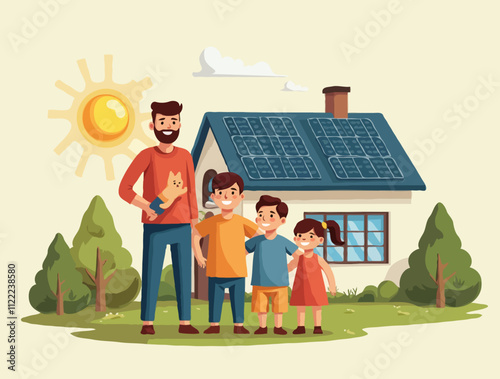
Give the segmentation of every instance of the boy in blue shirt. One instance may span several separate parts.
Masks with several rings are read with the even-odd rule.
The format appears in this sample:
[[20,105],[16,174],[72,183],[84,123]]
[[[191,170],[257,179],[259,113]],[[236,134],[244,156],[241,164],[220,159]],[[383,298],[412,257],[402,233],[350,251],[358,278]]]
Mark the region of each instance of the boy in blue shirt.
[[264,230],[265,234],[253,238],[247,241],[245,245],[247,252],[254,253],[252,278],[251,285],[253,286],[251,311],[258,314],[259,320],[259,327],[253,334],[267,334],[267,314],[269,310],[269,297],[272,297],[272,310],[275,315],[275,323],[274,334],[284,335],[288,333],[282,328],[282,314],[288,311],[288,288],[289,284],[287,263],[287,255],[297,257],[303,253],[293,242],[277,234],[277,229],[286,222],[288,211],[287,205],[279,198],[263,195],[256,205],[257,215],[256,222],[260,229]]

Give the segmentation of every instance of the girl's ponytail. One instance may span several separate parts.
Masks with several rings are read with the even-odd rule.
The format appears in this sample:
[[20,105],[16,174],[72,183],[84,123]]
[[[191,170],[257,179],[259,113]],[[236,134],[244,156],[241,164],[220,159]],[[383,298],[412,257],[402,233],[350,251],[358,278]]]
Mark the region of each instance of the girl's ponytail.
[[340,234],[341,233],[339,224],[338,223],[332,220],[326,220],[328,221],[322,223],[322,225],[324,229],[328,229],[330,236],[332,242],[336,245],[344,245],[346,241],[342,241]]

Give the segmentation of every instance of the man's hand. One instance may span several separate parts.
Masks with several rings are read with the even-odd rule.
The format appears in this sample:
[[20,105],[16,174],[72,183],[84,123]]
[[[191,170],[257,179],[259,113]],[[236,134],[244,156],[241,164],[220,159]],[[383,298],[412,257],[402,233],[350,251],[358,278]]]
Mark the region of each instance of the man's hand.
[[158,216],[156,212],[148,206],[148,207],[143,210],[146,212],[149,221],[151,221],[155,220]]
[[195,257],[199,266],[202,268],[205,268],[206,266],[206,259],[205,257],[196,255]]
[[146,212],[148,219],[151,221],[155,220],[158,216],[156,212],[152,209],[151,210],[150,205],[151,203],[140,196],[139,195],[135,195],[134,199],[132,200],[131,204],[139,208],[145,212]]

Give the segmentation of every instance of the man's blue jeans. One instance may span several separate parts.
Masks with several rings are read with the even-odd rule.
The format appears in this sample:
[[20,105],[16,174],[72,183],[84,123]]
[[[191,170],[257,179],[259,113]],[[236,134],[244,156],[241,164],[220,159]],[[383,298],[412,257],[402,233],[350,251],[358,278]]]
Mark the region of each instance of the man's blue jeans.
[[190,320],[191,315],[191,224],[144,224],[143,247],[142,288],[141,311],[141,320],[146,321],[153,321],[155,317],[155,313],[161,276],[165,254],[166,246],[170,245],[178,310],[179,316],[179,320],[186,321]]
[[225,291],[227,287],[229,290],[233,318],[233,323],[244,323],[244,310],[245,288],[245,277],[237,278],[228,278],[208,277],[209,287],[209,323],[220,323]]

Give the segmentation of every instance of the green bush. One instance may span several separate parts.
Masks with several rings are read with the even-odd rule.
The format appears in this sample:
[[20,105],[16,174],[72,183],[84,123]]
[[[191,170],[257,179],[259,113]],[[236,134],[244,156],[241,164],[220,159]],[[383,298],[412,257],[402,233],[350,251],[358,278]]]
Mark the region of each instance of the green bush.
[[353,303],[358,301],[360,297],[360,296],[357,292],[357,288],[352,288],[354,289],[348,289],[347,292],[339,292],[334,296],[333,296],[329,293],[327,294],[329,303]]
[[375,302],[378,295],[378,290],[376,286],[371,285],[367,286],[366,286],[364,290],[359,294],[358,302]]
[[172,265],[167,265],[162,271],[161,278],[158,295],[158,301],[176,300],[175,284],[174,279],[173,269]]
[[358,302],[374,302],[375,300],[375,295],[370,293],[365,293],[367,294],[361,294],[361,296],[358,300]]
[[343,303],[366,302],[384,302],[393,301],[400,290],[397,285],[391,281],[383,281],[378,286],[370,285],[366,286],[362,292],[358,294],[357,292],[357,288],[350,289],[345,292],[337,292],[336,296],[332,296],[328,293],[328,299],[329,303]]
[[115,274],[106,287],[106,305],[112,308],[120,308],[130,303],[135,300],[141,288],[141,281],[140,274],[132,267],[124,269],[117,269]]
[[381,282],[378,287],[378,292],[377,301],[386,302],[391,301],[398,293],[399,289],[397,285],[393,282],[388,280]]
[[252,299],[252,293],[247,293],[246,291],[245,296],[244,302],[245,300],[245,302],[249,302],[250,303]]

